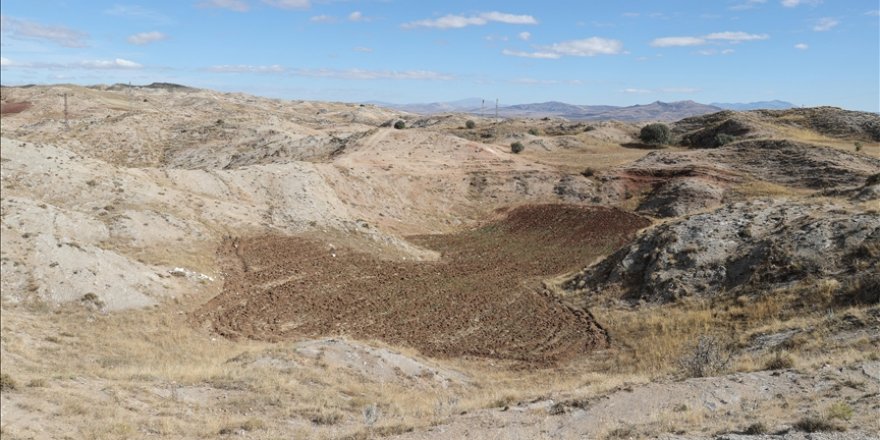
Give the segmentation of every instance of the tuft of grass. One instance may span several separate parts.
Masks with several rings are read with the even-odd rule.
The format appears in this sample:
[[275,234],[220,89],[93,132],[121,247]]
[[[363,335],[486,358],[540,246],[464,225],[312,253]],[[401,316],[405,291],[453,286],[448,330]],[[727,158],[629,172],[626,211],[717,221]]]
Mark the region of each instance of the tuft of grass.
[[832,420],[837,419],[846,421],[850,420],[853,416],[854,412],[853,408],[845,402],[835,402],[827,409],[826,414],[827,418]]
[[767,370],[780,370],[793,368],[795,363],[794,357],[790,354],[784,351],[777,351],[770,359],[769,358],[763,367]]
[[511,148],[511,152],[515,154],[518,154],[523,151],[525,147],[524,146],[521,142],[518,141],[516,142],[511,143],[510,148]]

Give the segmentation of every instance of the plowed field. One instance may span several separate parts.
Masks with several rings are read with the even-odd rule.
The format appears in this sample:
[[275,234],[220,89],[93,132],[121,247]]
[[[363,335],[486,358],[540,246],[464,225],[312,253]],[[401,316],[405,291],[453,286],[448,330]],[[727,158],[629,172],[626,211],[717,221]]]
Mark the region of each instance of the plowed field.
[[477,356],[542,363],[556,362],[607,345],[607,334],[586,310],[571,307],[541,288],[540,279],[583,267],[597,257],[610,252],[632,239],[636,231],[650,223],[644,218],[616,209],[559,205],[540,205],[515,208],[502,219],[471,231],[450,235],[408,237],[415,243],[442,252],[441,260],[433,262],[390,261],[304,237],[264,236],[229,240],[223,248],[226,276],[224,291],[194,313],[194,319],[209,326],[222,336],[277,340],[345,334],[360,339],[380,339],[391,344],[415,347],[429,356]]

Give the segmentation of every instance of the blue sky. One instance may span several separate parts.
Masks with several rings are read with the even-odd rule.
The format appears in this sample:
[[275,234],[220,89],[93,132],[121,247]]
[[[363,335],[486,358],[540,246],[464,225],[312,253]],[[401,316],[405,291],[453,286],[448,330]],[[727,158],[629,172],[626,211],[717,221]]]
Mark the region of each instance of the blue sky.
[[880,18],[877,0],[764,0],[572,1],[242,0],[109,1],[2,0],[2,84],[53,83],[95,84],[169,82],[290,99],[348,101],[427,102],[482,97],[509,104],[555,100],[580,104],[629,105],[656,101],[742,102],[781,99],[800,105],[830,105],[880,112]]

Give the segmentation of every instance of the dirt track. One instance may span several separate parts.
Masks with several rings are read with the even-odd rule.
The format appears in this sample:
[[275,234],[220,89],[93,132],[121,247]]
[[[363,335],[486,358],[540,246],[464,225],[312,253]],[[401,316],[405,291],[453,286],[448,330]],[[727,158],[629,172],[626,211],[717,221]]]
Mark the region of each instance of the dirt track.
[[646,219],[615,209],[578,207],[562,205],[542,205],[516,208],[503,219],[473,231],[452,235],[410,237],[415,242],[443,253],[439,262],[389,261],[302,237],[264,236],[227,241],[223,251],[227,276],[223,293],[194,313],[194,319],[207,324],[222,336],[277,340],[345,334],[363,339],[380,339],[390,343],[414,347],[431,356],[480,356],[540,363],[564,360],[607,344],[607,335],[586,311],[573,308],[541,290],[539,279],[577,268],[631,240],[636,230],[649,225]]

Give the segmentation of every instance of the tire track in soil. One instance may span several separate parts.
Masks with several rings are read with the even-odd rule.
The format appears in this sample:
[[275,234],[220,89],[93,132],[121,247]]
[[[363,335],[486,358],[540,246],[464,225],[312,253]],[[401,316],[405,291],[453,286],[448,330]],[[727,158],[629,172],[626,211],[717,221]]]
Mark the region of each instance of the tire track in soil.
[[541,288],[541,279],[577,269],[631,241],[638,230],[651,224],[647,219],[617,209],[568,205],[531,205],[514,208],[501,219],[459,234],[409,237],[414,243],[443,252],[439,262],[389,261],[305,237],[269,235],[228,240],[220,250],[226,276],[223,292],[194,312],[191,318],[225,337],[277,341],[345,334],[358,339],[381,339],[387,343],[413,347],[432,357],[478,356],[549,365],[608,345],[607,334],[586,310],[570,306]]

